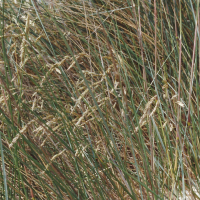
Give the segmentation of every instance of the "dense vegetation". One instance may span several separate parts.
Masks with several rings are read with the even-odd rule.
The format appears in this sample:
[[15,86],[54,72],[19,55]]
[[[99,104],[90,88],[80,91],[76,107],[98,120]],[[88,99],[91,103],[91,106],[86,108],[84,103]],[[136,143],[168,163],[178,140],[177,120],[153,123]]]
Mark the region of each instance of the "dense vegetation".
[[1,40],[0,49],[0,148],[1,152],[0,189],[1,199],[114,199],[199,199],[200,181],[199,155],[200,149],[200,112],[199,108],[200,78],[200,31],[199,0],[62,0],[20,1],[2,0],[0,11],[1,24],[0,33]]

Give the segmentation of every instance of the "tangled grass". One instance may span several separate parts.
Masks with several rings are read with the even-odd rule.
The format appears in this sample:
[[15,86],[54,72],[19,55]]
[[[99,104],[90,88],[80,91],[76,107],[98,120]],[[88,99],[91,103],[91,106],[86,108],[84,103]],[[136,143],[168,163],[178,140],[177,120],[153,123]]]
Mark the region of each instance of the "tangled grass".
[[200,175],[199,160],[200,145],[199,136],[200,118],[199,103],[200,65],[199,58],[200,37],[199,0],[165,1],[137,0],[98,0],[75,0],[71,1],[57,0],[39,1],[33,0],[20,2],[7,0],[1,2],[1,12],[0,91],[0,143],[1,151],[0,190],[2,199],[140,199],[180,199],[178,198],[200,199],[197,192],[200,188],[199,175]]

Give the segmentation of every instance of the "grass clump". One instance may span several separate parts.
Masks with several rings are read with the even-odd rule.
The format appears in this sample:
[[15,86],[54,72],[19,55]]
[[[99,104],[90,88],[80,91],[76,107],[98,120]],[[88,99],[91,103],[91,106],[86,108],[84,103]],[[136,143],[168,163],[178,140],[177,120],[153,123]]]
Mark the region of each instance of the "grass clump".
[[147,1],[85,0],[65,1],[61,0],[35,1],[18,1],[4,0],[1,4],[1,33],[0,70],[0,146],[1,151],[0,190],[2,199],[175,199],[184,198],[199,199],[198,193],[199,189],[199,126],[200,122],[199,101],[200,82],[199,51],[200,44],[199,33],[199,1],[190,0],[176,1]]

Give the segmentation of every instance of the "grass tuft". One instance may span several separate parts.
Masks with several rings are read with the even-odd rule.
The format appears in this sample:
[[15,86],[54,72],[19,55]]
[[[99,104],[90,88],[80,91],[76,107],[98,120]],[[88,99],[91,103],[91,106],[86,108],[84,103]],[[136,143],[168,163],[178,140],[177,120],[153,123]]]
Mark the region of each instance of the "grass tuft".
[[0,9],[1,17],[0,39],[0,137],[1,162],[0,179],[0,194],[2,199],[147,199],[199,199],[200,181],[199,155],[200,149],[199,130],[200,118],[199,97],[200,89],[199,85],[200,75],[199,0],[167,1],[132,0],[121,1],[111,0],[107,1],[103,0],[76,0],[72,1],[56,0],[40,0],[20,1],[2,0]]

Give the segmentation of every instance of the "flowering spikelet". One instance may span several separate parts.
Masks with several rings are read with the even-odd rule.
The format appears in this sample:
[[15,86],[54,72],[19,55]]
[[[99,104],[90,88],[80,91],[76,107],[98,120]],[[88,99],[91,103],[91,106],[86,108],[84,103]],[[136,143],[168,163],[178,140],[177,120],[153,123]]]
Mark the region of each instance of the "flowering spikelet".
[[[149,100],[145,106],[145,108],[142,116],[139,121],[139,125],[138,127],[135,128],[135,132],[137,132],[139,130],[139,126],[142,127],[143,126],[146,124],[146,120],[145,119],[147,116],[148,110],[149,110],[151,105],[157,97],[157,95],[156,95],[150,99],[150,102]],[[155,108],[153,110],[150,115],[151,116],[154,114],[159,104],[159,100],[158,102],[157,100]]]
[[11,148],[17,141],[20,137],[20,135],[25,133],[29,127],[35,120],[32,120],[26,124],[19,132],[12,141],[9,145],[9,148]]
[[59,153],[53,156],[50,161],[46,166],[45,172],[44,170],[41,174],[44,174],[47,169],[48,171],[48,169],[51,164],[55,159],[63,154],[66,150],[65,148],[64,150],[63,150]]
[[24,65],[25,53],[26,35],[27,36],[29,31],[29,27],[30,23],[29,24],[30,18],[30,14],[28,13],[27,15],[25,29],[25,36],[23,36],[22,42],[20,50],[21,51],[20,58],[21,58],[20,67],[21,69]]
[[159,105],[160,101],[158,100],[156,103],[156,104],[153,110],[149,116],[150,117],[154,114]]

